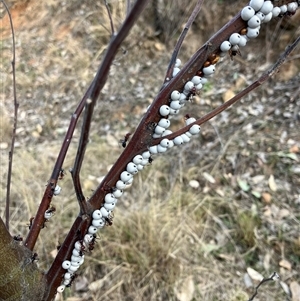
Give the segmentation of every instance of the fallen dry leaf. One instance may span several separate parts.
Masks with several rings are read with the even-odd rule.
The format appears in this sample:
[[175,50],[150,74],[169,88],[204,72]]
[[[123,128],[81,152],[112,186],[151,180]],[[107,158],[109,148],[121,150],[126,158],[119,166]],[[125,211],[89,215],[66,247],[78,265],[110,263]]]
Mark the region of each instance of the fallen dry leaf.
[[281,261],[280,259],[279,266],[280,266],[288,270],[291,270],[292,269],[292,265],[291,264],[288,260],[284,259],[282,259]]
[[258,272],[250,267],[247,268],[247,273],[248,273],[252,280],[259,281],[261,281],[264,277]]
[[271,194],[270,194],[266,192],[264,192],[263,194],[262,192],[262,197],[263,201],[267,204],[270,204],[272,199],[272,198]]
[[181,301],[191,301],[193,298],[194,293],[195,289],[194,281],[193,280],[193,276],[188,276],[183,282],[178,292],[176,289],[176,297]]
[[292,296],[292,301],[300,301],[300,286],[296,281],[292,281],[290,284],[290,289]]
[[272,175],[270,175],[269,179],[268,183],[269,181],[269,186],[272,191],[277,191],[277,187],[274,176]]
[[235,92],[234,94],[233,90],[230,89],[228,90],[227,91],[223,93],[222,97],[224,102],[226,102],[231,99],[231,98],[235,96]]

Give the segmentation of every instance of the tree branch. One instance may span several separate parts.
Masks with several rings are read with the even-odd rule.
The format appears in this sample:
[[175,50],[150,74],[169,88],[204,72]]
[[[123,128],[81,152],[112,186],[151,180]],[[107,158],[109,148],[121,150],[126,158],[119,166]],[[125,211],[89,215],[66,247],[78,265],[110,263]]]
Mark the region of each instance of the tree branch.
[[12,170],[14,150],[16,136],[16,132],[18,119],[18,113],[19,103],[17,102],[16,87],[16,82],[15,59],[16,58],[15,51],[15,36],[13,23],[11,14],[9,9],[5,1],[3,0],[2,1],[2,2],[8,15],[12,36],[12,63],[11,61],[12,68],[13,88],[14,110],[14,116],[12,136],[11,141],[11,145],[8,158],[8,167],[7,180],[6,195],[5,216],[6,218],[5,223],[7,230],[9,230],[10,208],[10,198],[11,184]]

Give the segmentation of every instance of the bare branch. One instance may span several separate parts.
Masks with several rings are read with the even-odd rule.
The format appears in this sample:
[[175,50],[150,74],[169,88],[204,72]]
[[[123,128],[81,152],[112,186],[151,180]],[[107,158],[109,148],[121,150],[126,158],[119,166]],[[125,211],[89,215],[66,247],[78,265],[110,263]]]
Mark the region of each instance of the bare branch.
[[278,274],[275,271],[269,278],[265,278],[261,280],[259,284],[256,286],[255,291],[255,292],[248,301],[253,301],[255,297],[258,293],[258,290],[261,285],[266,282],[274,280],[273,281],[279,280],[278,279],[280,278]]
[[16,132],[18,119],[18,112],[19,104],[17,100],[16,89],[16,82],[15,59],[15,36],[13,23],[11,14],[7,5],[5,1],[1,0],[7,12],[10,24],[12,36],[12,63],[11,61],[12,69],[13,87],[14,109],[14,114],[13,129],[12,134],[11,145],[9,153],[8,170],[7,179],[6,200],[5,215],[6,219],[5,224],[8,231],[9,229],[10,207],[10,199],[11,183],[12,169],[14,149],[16,136]]
[[169,82],[172,77],[173,70],[176,60],[176,59],[181,48],[183,42],[190,28],[196,17],[199,13],[204,0],[198,0],[198,1],[185,26],[175,46],[166,74],[164,82],[164,84],[168,82]]
[[111,12],[108,4],[106,0],[104,0],[104,1],[107,11],[110,21],[111,29],[112,36],[116,35],[115,34],[115,31],[113,22]]

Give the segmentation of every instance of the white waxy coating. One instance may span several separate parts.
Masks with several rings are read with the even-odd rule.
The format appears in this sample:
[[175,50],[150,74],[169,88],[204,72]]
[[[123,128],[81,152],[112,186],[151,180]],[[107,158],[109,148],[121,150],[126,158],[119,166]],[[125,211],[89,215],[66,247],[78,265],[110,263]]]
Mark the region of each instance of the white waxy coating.
[[81,258],[78,256],[72,255],[71,258],[71,262],[80,262]]
[[215,71],[215,66],[213,65],[211,65],[207,67],[204,67],[202,71],[203,71],[204,75],[208,76],[213,74]]
[[116,183],[116,188],[121,190],[125,188],[126,187],[126,183],[122,182],[124,181],[118,180]]
[[97,209],[93,212],[92,217],[94,219],[99,219],[103,216],[102,215],[99,209]]
[[264,1],[265,0],[250,0],[249,6],[251,6],[255,11],[259,11],[263,5]]
[[287,5],[287,11],[291,12],[293,13],[294,11],[295,13],[298,7],[298,3],[296,2],[292,2],[288,4]]
[[[234,33],[230,36],[229,41],[230,42],[232,46],[239,44],[240,38],[240,34],[236,33]],[[253,17],[250,19],[251,20]]]
[[53,212],[47,212],[47,210],[44,214],[44,218],[47,219],[49,219],[54,215]]
[[65,285],[61,285],[57,287],[57,291],[58,293],[62,293],[65,289]]
[[171,99],[174,100],[179,100],[180,96],[180,92],[176,90],[174,90],[171,94]]
[[64,279],[67,280],[71,279],[72,274],[71,276],[71,274],[67,272],[67,273],[64,274]]
[[98,220],[93,220],[92,223],[93,226],[98,228],[102,228],[105,224],[104,220],[102,219]]
[[287,11],[287,5],[282,5],[281,7],[280,5],[281,14],[285,14]]
[[153,133],[152,136],[154,138],[159,138],[163,135],[161,134],[159,134]]
[[173,133],[171,130],[166,130],[163,134],[162,136],[164,137],[165,136],[169,135]]
[[161,126],[157,125],[154,130],[155,134],[160,135],[165,131],[165,128]]
[[133,161],[132,159],[133,163],[137,165],[141,163],[143,159],[144,158],[140,155],[136,155],[133,159]]
[[76,242],[75,243],[74,248],[79,251],[82,251],[84,247],[85,246],[81,243],[83,242],[78,241]]
[[98,229],[94,226],[90,226],[88,229],[88,233],[91,234],[95,234],[96,233]]
[[189,91],[187,92],[191,91],[192,88],[193,90],[194,84],[192,81],[188,81],[188,83],[187,81],[184,87],[184,90]]
[[142,153],[143,160],[144,159],[149,159],[151,157],[151,153],[148,151],[146,151]]
[[117,203],[104,203],[104,207],[108,210],[113,210],[115,208],[116,204]]
[[157,146],[158,153],[163,153],[167,151],[167,148],[162,146],[160,144],[158,145]]
[[267,14],[262,22],[262,23],[266,23],[270,21],[273,17],[273,15],[271,11],[269,14]]
[[272,16],[273,18],[278,17],[281,12],[281,11],[280,7],[274,7],[272,11]]
[[102,214],[103,217],[108,217],[110,213],[109,210],[108,211],[105,207],[101,207],[100,210]]
[[170,121],[167,119],[163,118],[159,120],[161,121],[158,122],[158,126],[162,127],[166,129],[170,126]]
[[231,43],[228,41],[224,41],[220,46],[220,50],[223,52],[227,52],[228,51],[231,49]]
[[160,145],[163,147],[167,147],[166,148],[169,146],[169,142],[170,140],[166,138],[165,138],[160,141]]
[[260,11],[255,14],[261,21],[262,22],[265,18],[265,14]]
[[250,39],[256,38],[259,34],[259,29],[255,28],[249,28],[248,26],[247,31],[247,32],[246,36]]
[[178,67],[174,67],[172,75],[173,77],[177,75],[180,70]]
[[196,121],[197,120],[193,117],[191,117],[185,120],[186,125],[188,125]]
[[111,203],[116,201],[116,200],[115,196],[111,193],[107,194],[106,194],[104,199],[106,203]]
[[126,184],[127,184],[126,187],[127,189],[130,184],[132,184],[133,180],[133,179],[132,177]]
[[[115,190],[111,193],[116,197],[114,198],[118,198],[122,196],[123,192],[123,190],[119,189],[113,189]],[[139,161],[142,162],[142,161],[143,160]]]
[[78,250],[74,248],[72,251],[72,255],[79,256],[80,256],[80,254]]
[[137,167],[139,171],[143,170],[144,166],[142,164],[138,164]]
[[174,110],[179,110],[182,106],[179,101],[179,100],[175,101],[172,101],[170,104],[170,108]]
[[126,171],[123,171],[120,175],[120,180],[124,182],[125,183],[127,183],[132,177],[133,179],[133,175],[130,173]]
[[56,186],[53,193],[55,196],[60,194],[60,193],[62,189],[59,185],[56,185]]
[[249,19],[255,15],[255,11],[251,6],[247,6],[243,8],[241,12],[241,17],[244,21],[248,21]]
[[187,96],[183,93],[182,92],[179,100],[181,103],[185,101],[187,98]]
[[178,58],[177,58],[175,63],[175,67],[179,67],[181,64],[181,60]]
[[[203,77],[201,79],[202,84],[204,84],[208,82],[208,79]],[[230,43],[229,42],[229,44],[230,44]],[[229,49],[230,49],[230,48],[229,47]]]
[[187,131],[186,133],[185,131],[185,135],[187,135],[190,139],[192,136],[192,134],[191,133]]
[[69,260],[65,260],[64,262],[63,260],[62,267],[64,269],[69,269],[70,265],[71,267],[71,262]]
[[159,111],[160,115],[165,116],[169,115],[170,113],[170,109],[167,105],[163,105],[161,106]]
[[149,164],[149,159],[144,159],[142,163],[140,164],[143,166],[145,166]]
[[260,10],[262,13],[266,15],[270,13],[271,12],[272,12],[274,6],[273,6],[272,2],[268,0],[269,1],[265,1],[262,6]]
[[157,145],[156,145],[149,147],[149,149],[150,153],[155,154],[159,153],[158,152],[157,147]]
[[241,35],[240,41],[238,45],[240,47],[245,47],[247,43],[248,40],[246,36],[245,35]]
[[76,272],[79,268],[79,264],[78,266],[73,265],[72,264],[68,270],[68,272],[72,273]]
[[191,79],[191,83],[192,81],[195,86],[201,83],[201,77],[197,76],[195,76]]
[[180,145],[184,143],[184,142],[181,136],[178,136],[174,138],[173,141],[175,145]]
[[195,86],[196,90],[201,90],[203,86],[202,83],[199,83],[199,84]]
[[190,141],[190,137],[188,137],[185,133],[180,135],[183,140],[184,143],[188,143]]
[[72,282],[70,281],[72,280],[68,279],[63,281],[63,285],[67,285],[66,286],[70,284]]
[[261,21],[259,17],[256,15],[254,15],[248,22],[248,24],[247,22],[248,27],[252,28],[256,28],[260,26],[261,25]]
[[167,148],[172,148],[174,145],[174,143],[171,139],[169,142],[169,147]]
[[179,112],[179,110],[177,110],[170,108],[170,115],[177,115]]
[[80,265],[80,262],[79,261],[77,262],[72,261],[71,263],[71,267],[69,269],[72,267],[76,267],[78,269]]
[[138,172],[137,167],[133,162],[129,162],[127,165],[126,170],[130,173],[134,175],[135,174]]
[[95,237],[91,234],[87,234],[84,236],[84,240],[87,244],[91,242],[94,238]]
[[201,129],[199,125],[195,124],[192,126],[191,127],[189,130],[189,134],[190,133],[193,135],[195,135],[199,133]]

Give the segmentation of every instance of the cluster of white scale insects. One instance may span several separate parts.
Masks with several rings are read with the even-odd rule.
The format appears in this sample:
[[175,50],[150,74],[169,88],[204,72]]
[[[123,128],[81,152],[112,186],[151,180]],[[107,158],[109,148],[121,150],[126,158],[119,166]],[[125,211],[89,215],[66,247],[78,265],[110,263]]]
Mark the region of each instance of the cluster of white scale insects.
[[[154,129],[153,138],[160,138],[172,134],[172,131],[168,130],[170,123],[170,116],[178,114],[180,110],[190,99],[197,91],[201,90],[203,86],[211,75],[215,72],[215,66],[221,57],[225,56],[229,52],[232,56],[239,52],[239,48],[245,46],[249,40],[256,38],[259,34],[260,28],[262,24],[269,22],[272,18],[289,14],[291,15],[295,13],[298,7],[298,2],[293,2],[286,5],[278,6],[274,5],[277,1],[251,0],[248,5],[241,10],[241,18],[247,23],[247,27],[240,32],[231,34],[228,40],[222,42],[220,46],[220,53],[217,55],[212,55],[200,71],[185,84],[182,92],[175,90],[171,92],[169,105],[162,105],[158,111],[162,117]],[[70,286],[75,273],[84,261],[84,251],[92,249],[95,241],[97,231],[105,226],[111,214],[123,192],[126,187],[132,183],[135,175],[151,162],[151,156],[159,153],[163,153],[174,146],[182,145],[190,141],[192,136],[199,134],[200,130],[200,125],[193,124],[186,133],[180,135],[171,140],[166,138],[161,140],[159,144],[150,146],[148,150],[139,155],[136,155],[121,174],[115,186],[110,193],[105,195],[103,207],[94,211],[92,215],[92,223],[88,229],[88,233],[84,237],[84,239],[76,242],[70,260],[65,260],[62,264],[62,268],[66,270],[63,281],[56,291],[62,293],[66,287]],[[181,60],[177,59],[173,72],[173,78],[180,70]],[[196,119],[188,116],[185,121],[187,126],[195,122]],[[56,185],[55,192],[56,195],[60,193],[60,187]],[[48,213],[47,219],[50,217]]]

